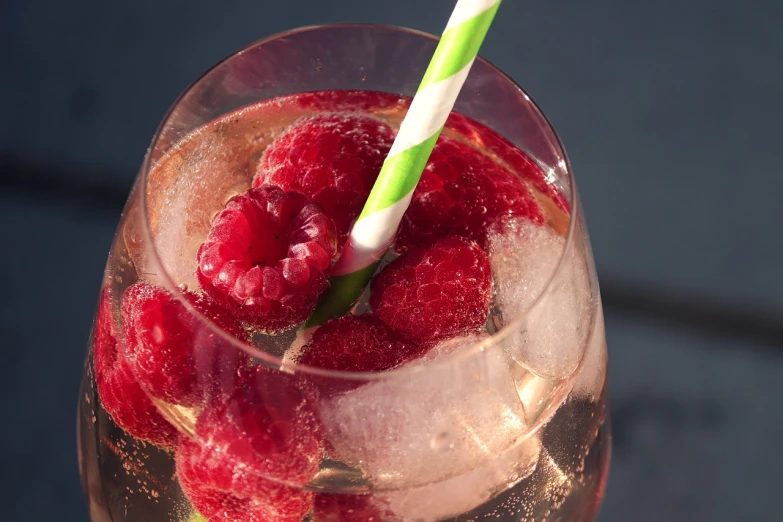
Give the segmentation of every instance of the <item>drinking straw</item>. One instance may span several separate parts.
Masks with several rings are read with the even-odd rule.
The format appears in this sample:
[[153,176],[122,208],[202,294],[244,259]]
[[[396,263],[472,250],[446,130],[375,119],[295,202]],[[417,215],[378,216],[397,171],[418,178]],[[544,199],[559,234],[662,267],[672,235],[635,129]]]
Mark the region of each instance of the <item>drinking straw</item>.
[[362,211],[352,229],[330,279],[330,287],[314,312],[305,324],[306,329],[323,324],[330,318],[347,312],[360,297],[384,255],[393,241],[402,218],[437,140],[462,88],[498,8],[502,0],[458,0],[427,69]]

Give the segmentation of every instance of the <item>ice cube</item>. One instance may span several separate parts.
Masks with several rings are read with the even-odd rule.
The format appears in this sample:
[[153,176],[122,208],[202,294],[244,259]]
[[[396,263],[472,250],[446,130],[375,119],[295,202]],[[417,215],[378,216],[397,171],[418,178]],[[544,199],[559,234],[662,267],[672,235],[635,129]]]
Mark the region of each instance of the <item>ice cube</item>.
[[516,484],[531,474],[536,468],[541,448],[541,444],[536,434],[532,434],[504,452],[482,465],[465,473],[440,482],[419,487],[379,493],[375,496],[378,503],[401,520],[429,522],[453,517],[476,508],[506,489]]
[[565,244],[564,238],[551,230],[534,224],[527,220],[515,220],[508,223],[502,233],[492,235],[490,239],[491,262],[497,302],[500,306],[504,321],[509,322],[529,309],[545,288],[555,269],[562,255]]
[[471,335],[440,343],[424,357],[387,376],[344,394],[322,401],[321,420],[337,458],[359,468],[376,488],[391,489],[431,485],[489,465],[501,454],[524,437],[528,429],[524,407],[515,386],[515,372],[521,369],[498,347],[481,345],[487,336]]
[[[592,311],[590,278],[586,258],[586,248],[580,226],[566,250],[566,240],[547,227],[538,226],[527,221],[516,221],[509,224],[503,232],[491,237],[491,258],[495,288],[495,321],[500,328],[512,324],[513,337],[504,344],[512,358],[535,374],[551,379],[565,378],[576,368],[584,351]],[[555,272],[562,256],[564,261],[559,271]],[[522,323],[514,323],[520,317]]]

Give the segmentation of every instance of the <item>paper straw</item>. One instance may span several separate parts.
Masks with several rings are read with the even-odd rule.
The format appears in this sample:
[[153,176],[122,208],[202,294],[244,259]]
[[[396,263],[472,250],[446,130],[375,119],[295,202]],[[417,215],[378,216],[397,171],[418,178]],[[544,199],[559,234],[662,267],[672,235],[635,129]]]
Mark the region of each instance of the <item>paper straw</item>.
[[363,209],[352,229],[330,280],[331,286],[304,328],[324,324],[329,318],[346,313],[360,296],[392,242],[425,166],[469,72],[499,6],[501,0],[458,0],[424,76]]

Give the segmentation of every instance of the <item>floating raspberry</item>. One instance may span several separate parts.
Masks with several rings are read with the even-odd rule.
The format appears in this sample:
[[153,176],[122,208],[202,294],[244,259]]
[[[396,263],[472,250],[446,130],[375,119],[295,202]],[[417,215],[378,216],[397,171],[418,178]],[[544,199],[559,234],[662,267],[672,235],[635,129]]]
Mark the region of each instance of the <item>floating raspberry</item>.
[[391,93],[363,90],[325,90],[294,94],[283,98],[285,107],[294,106],[312,111],[327,112],[386,112],[405,111],[410,104],[411,99],[409,97]]
[[[127,352],[127,361],[142,386],[153,396],[167,402],[188,406],[195,406],[201,403],[206,393],[212,394],[225,385],[233,385],[237,368],[248,361],[246,354],[221,337],[210,324],[202,321],[186,308],[183,303],[165,289],[140,281],[128,288],[122,299],[123,329]],[[243,341],[249,340],[240,324],[206,297],[200,297],[191,292],[186,292],[185,296],[195,308],[225,332]]]
[[387,326],[371,313],[357,316],[351,315],[331,320],[314,332],[313,337],[305,347],[299,363],[329,370],[363,372],[378,372],[388,370],[400,365],[423,350],[414,344],[402,340]]
[[379,522],[396,518],[379,500],[370,495],[316,493],[314,500],[313,513],[315,522]]
[[389,125],[373,117],[349,113],[330,113],[301,118],[267,148],[262,159],[253,186],[268,184],[303,194],[322,207],[333,220],[342,239],[346,237],[353,221],[359,214],[376,179],[393,140],[393,131]]
[[312,312],[320,295],[327,288],[327,278],[336,249],[336,236],[333,222],[318,206],[296,192],[285,192],[275,187],[265,186],[252,189],[231,199],[214,219],[207,239],[200,247],[198,253],[198,279],[205,292],[219,304],[235,314],[237,318],[271,332],[282,330],[303,321]]
[[541,168],[528,156],[508,140],[491,129],[458,113],[452,112],[447,121],[446,126],[451,130],[461,135],[466,139],[476,142],[482,150],[487,150],[496,156],[509,167],[512,171],[526,180],[539,192],[550,199],[565,213],[570,213],[570,205],[561,192],[551,183],[547,179]]
[[510,217],[525,217],[537,223],[544,223],[542,211],[522,179],[497,165],[475,148],[447,137],[441,137],[434,149],[415,191],[410,205],[403,217],[394,247],[399,253],[416,246],[431,244],[433,240],[450,235],[459,235],[473,240],[484,246],[489,232]]
[[211,522],[300,522],[306,513],[311,509],[313,493],[266,479],[247,468],[235,465],[223,457],[209,441],[199,442],[183,436],[176,453],[176,463],[179,482],[185,494],[196,509]]
[[413,341],[434,343],[444,339],[479,329],[485,324],[489,306],[491,285],[491,270],[488,256],[476,243],[459,237],[454,236],[438,240],[431,247],[422,247],[411,250],[391,262],[373,279],[370,303],[376,315],[396,332]]
[[94,367],[97,387],[103,407],[109,414],[117,425],[131,435],[165,448],[174,447],[179,433],[161,414],[136,380],[125,358],[120,351],[119,341],[111,318],[111,299],[109,289],[103,289],[94,326]]

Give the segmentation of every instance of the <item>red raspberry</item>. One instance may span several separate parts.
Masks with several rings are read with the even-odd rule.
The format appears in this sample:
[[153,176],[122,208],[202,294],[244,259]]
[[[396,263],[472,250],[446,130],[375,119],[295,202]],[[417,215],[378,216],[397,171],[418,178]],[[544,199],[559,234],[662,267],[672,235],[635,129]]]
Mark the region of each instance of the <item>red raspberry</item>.
[[226,459],[250,468],[267,477],[294,485],[303,485],[314,476],[320,464],[322,448],[322,439],[315,409],[317,394],[303,378],[260,366],[254,366],[241,371],[239,384],[232,394],[214,403],[204,410],[198,421],[196,435],[201,440],[209,440],[216,447],[220,447]]
[[134,437],[148,441],[156,445],[167,448],[174,446],[178,437],[178,433],[174,426],[165,419],[138,383],[120,350],[120,346],[111,315],[111,299],[109,289],[104,289],[101,296],[94,326],[94,366],[97,387],[103,407],[118,426]]
[[410,104],[411,98],[397,94],[364,90],[328,90],[326,91],[316,91],[305,93],[298,93],[285,98],[285,106],[294,106],[312,111],[331,112],[386,112],[405,111]]
[[361,372],[378,372],[388,370],[400,365],[422,350],[411,343],[402,340],[387,326],[375,316],[370,314],[355,316],[351,315],[331,320],[314,331],[313,337],[305,347],[299,362],[305,365],[331,370]]
[[253,186],[269,184],[303,194],[322,207],[334,221],[341,239],[345,239],[353,222],[360,212],[379,173],[393,140],[393,131],[389,125],[372,117],[348,113],[330,113],[301,118],[267,148],[262,158],[259,170],[253,182]]
[[[212,522],[300,522],[306,513],[311,509],[313,493],[268,480],[248,469],[241,466],[235,466],[222,459],[220,454],[214,452],[214,447],[206,441],[202,444],[187,437],[182,437],[176,453],[177,474],[183,491],[197,511]],[[240,495],[235,492],[235,484],[242,484],[241,490],[253,491],[249,496]]]
[[552,184],[548,182],[542,169],[528,156],[504,137],[489,128],[458,113],[450,113],[446,126],[451,130],[460,134],[465,138],[477,143],[482,150],[486,150],[497,156],[501,160],[514,172],[529,182],[537,190],[542,194],[548,197],[565,213],[570,213],[570,205],[561,192]]
[[197,420],[195,440],[184,439],[177,453],[177,467],[184,490],[196,508],[210,520],[299,521],[311,507],[313,494],[296,488],[308,482],[317,472],[322,456],[322,437],[314,409],[315,393],[302,378],[257,366],[241,370],[239,384],[233,393],[208,404]]
[[410,250],[387,265],[372,281],[371,307],[379,318],[400,334],[413,341],[433,343],[478,329],[485,325],[489,307],[491,284],[491,271],[489,257],[476,243],[460,237],[453,236],[438,240],[431,246]]
[[333,222],[318,206],[296,192],[284,192],[278,188],[266,186],[253,189],[232,198],[214,219],[207,240],[199,247],[197,276],[205,292],[240,319],[270,332],[281,330],[305,320],[314,308],[320,295],[327,287],[327,276],[331,269],[332,260],[336,253],[336,236]]
[[545,220],[538,204],[521,178],[497,165],[475,148],[447,137],[441,137],[432,153],[414,193],[410,206],[403,217],[394,247],[399,253],[416,246],[431,244],[433,240],[450,235],[459,235],[473,240],[485,247],[488,232],[510,217],[525,217],[541,225]]
[[[198,319],[181,301],[164,289],[141,281],[128,288],[122,298],[123,330],[127,353],[127,362],[134,372],[139,382],[152,396],[168,402],[188,406],[195,406],[201,403],[206,393],[213,394],[225,383],[233,385],[238,366],[248,363],[247,355],[215,332],[210,325]],[[211,320],[217,327],[238,339],[248,342],[248,337],[238,322],[204,296],[200,297],[191,292],[186,292],[185,296],[194,308]]]
[[368,494],[361,495],[317,493],[314,499],[313,513],[315,522],[379,522],[395,518],[393,514],[380,505],[379,501]]

